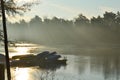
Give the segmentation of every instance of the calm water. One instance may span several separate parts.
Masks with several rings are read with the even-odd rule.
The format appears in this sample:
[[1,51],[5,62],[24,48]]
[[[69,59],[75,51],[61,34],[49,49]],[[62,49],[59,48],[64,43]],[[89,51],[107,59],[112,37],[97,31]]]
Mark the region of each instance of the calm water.
[[[60,66],[54,69],[43,69],[39,67],[29,67],[23,68],[17,67],[11,68],[12,78],[12,80],[45,80],[120,80],[119,78],[120,74],[120,59],[118,55],[116,56],[109,55],[101,56],[103,55],[98,56],[92,55],[93,56],[85,55],[81,55],[67,54],[63,54],[64,52],[61,53],[62,56],[66,56],[68,60],[67,62],[67,66]],[[33,46],[31,47],[26,46],[22,47],[21,46],[14,48],[9,49],[11,50],[10,54],[12,55],[21,54],[24,52],[24,53],[29,54],[33,53],[34,54],[41,51],[41,52],[45,50],[53,51],[56,50],[61,51],[56,48],[52,48],[48,47],[38,46],[34,45],[34,48]]]

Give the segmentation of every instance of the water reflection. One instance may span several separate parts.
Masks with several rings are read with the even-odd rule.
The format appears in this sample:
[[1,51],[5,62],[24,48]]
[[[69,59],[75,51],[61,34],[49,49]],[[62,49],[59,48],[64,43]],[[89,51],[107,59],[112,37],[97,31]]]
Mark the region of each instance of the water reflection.
[[29,54],[33,54],[30,52],[33,48],[35,50],[37,48],[29,47],[12,47],[10,48],[9,49],[10,53],[10,57],[17,55],[22,55]]
[[[68,61],[67,65],[66,67],[62,66],[58,66],[55,68],[51,68],[48,66],[47,68],[37,67],[18,68],[12,68],[13,80],[20,80],[17,78],[24,76],[26,76],[27,77],[23,80],[120,80],[120,57],[118,56],[83,56],[67,55]],[[17,76],[19,77],[16,77]]]
[[[78,74],[80,74],[83,78],[81,79],[90,80],[120,80],[120,57],[118,56],[88,56],[87,58],[81,59],[80,58],[80,57],[76,59],[76,62],[78,63],[74,64],[77,68],[78,70]],[[84,57],[86,57],[85,55]]]
[[[54,79],[55,78],[55,74],[57,70],[58,70],[62,67],[64,67],[67,65],[65,64],[50,64],[48,65],[35,66],[33,67],[34,66],[30,67],[32,66],[26,67],[28,66],[20,67],[12,67],[11,65],[12,79],[13,80],[22,80],[20,79],[27,80],[55,80],[58,78]],[[12,50],[10,54],[12,55],[10,56],[18,55],[31,54],[35,54],[40,53],[36,51],[36,48],[42,51],[41,49],[45,50],[44,49],[46,48],[47,51],[47,47],[35,46],[30,46],[26,45],[26,47],[23,43],[23,45],[19,45],[16,47],[11,47],[11,51]],[[21,64],[20,62],[19,64]]]
[[17,55],[21,55],[30,54],[37,54],[44,51],[52,51],[50,52],[56,51],[56,48],[49,47],[41,45],[34,44],[26,43],[18,43],[16,44],[14,45],[16,46],[11,46],[9,47],[10,57]]
[[22,80],[20,79],[25,80],[54,80],[55,77],[56,79],[55,75],[56,77],[55,73],[56,75],[56,70],[44,69],[43,69],[39,67],[35,67],[21,68],[18,67],[10,69],[12,70],[12,80]]
[[[24,80],[120,80],[120,57],[118,54],[117,56],[107,55],[96,56],[94,55],[90,56],[82,55],[74,55],[74,52],[73,55],[66,55],[68,60],[67,65],[65,68],[62,64],[62,66],[51,66],[53,67],[48,66],[44,68],[37,66],[39,67],[29,67],[23,68],[17,67],[11,68],[12,74],[12,80],[20,80],[22,78]],[[36,48],[33,48],[35,49],[26,47],[25,48],[29,49],[29,50],[23,49],[24,54],[26,51],[28,54],[30,49],[31,50],[33,51],[33,53]],[[43,48],[38,48],[36,49],[40,49],[37,51],[49,50],[45,47]],[[21,53],[17,52],[16,54],[20,54]],[[20,50],[21,51],[19,48],[18,51]],[[52,48],[51,50],[53,50]]]
[[[119,75],[120,77],[120,57],[118,56],[79,56],[70,55],[66,56],[68,57],[68,64],[65,68],[62,66],[61,66],[54,68],[48,68],[50,69],[46,68],[47,69],[38,67],[18,68],[12,68],[12,73],[14,76],[13,80],[19,80],[18,78],[22,76],[26,76],[27,77],[23,80],[120,80]],[[14,77],[17,76],[19,77]]]
[[16,76],[11,79],[15,80],[21,80],[21,78],[25,80],[29,80],[30,76],[29,75],[29,69],[27,68],[15,68],[13,72],[12,70],[13,73],[11,73],[15,75]]
[[119,60],[120,57],[118,56],[105,56],[97,59],[93,58],[95,59],[91,59],[91,71],[95,71],[94,72],[96,71],[100,73],[100,72],[103,73],[103,76],[105,80],[119,80],[120,73],[119,75],[120,69],[119,70],[120,66],[120,58]]

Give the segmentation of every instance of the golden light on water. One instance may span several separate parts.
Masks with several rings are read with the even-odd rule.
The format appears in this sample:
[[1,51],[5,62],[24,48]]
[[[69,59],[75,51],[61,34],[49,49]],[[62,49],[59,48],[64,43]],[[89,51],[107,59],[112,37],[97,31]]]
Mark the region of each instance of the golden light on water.
[[9,47],[10,57],[18,55],[32,54],[36,53],[35,54],[40,52],[43,51],[50,49],[49,47],[44,46],[35,44],[25,43],[16,43],[15,46]]
[[29,48],[25,47],[17,47],[16,50],[17,53],[22,55],[23,54],[28,54]]
[[27,67],[29,68],[25,67],[27,68],[23,68],[15,67],[17,68],[13,68],[11,69],[12,75],[12,80],[39,80],[39,79],[41,75],[41,71],[43,70],[33,67]]
[[15,80],[29,80],[29,69],[27,68],[16,68],[15,73],[16,77],[15,75]]
[[18,55],[22,55],[34,53],[38,48],[38,45],[34,44],[21,43],[20,45],[20,43],[16,43],[14,48],[14,45],[13,47],[9,47],[10,55],[11,56]]

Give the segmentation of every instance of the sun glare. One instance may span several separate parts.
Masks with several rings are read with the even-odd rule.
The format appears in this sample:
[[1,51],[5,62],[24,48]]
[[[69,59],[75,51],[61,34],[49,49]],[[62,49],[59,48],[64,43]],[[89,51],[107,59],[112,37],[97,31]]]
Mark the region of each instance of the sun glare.
[[16,49],[17,53],[21,55],[22,54],[28,54],[29,49],[26,47],[17,47]]
[[25,80],[29,80],[29,72],[28,68],[16,68],[15,73],[16,77],[15,75],[15,80],[22,80],[20,79]]

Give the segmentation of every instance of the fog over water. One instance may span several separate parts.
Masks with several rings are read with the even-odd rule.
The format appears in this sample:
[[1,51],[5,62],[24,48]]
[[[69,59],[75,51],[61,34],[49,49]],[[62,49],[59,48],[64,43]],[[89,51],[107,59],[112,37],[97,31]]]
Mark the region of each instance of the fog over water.
[[[37,54],[43,51],[48,51],[52,52],[55,51],[64,57],[64,56],[68,58],[67,65],[65,66],[60,66],[54,69],[43,69],[40,67],[29,67],[25,68],[15,67],[11,67],[12,76],[12,80],[20,80],[22,76],[24,80],[120,80],[120,61],[119,57],[120,49],[120,35],[119,37],[120,29],[120,17],[117,16],[120,15],[120,14],[116,14],[111,12],[105,12],[104,17],[99,17],[101,16],[91,18],[90,20],[86,17],[82,15],[80,15],[76,18],[73,20],[67,20],[55,17],[51,18],[53,19],[45,18],[43,21],[40,17],[36,16],[29,22],[28,23],[23,20],[18,23],[7,23],[8,33],[9,40],[17,42],[20,46],[13,47],[9,47],[10,53],[10,55],[21,55],[26,53],[27,54]],[[23,42],[20,45],[19,42]]]
[[[29,42],[38,44],[42,45],[46,45],[52,47],[63,48],[63,46],[66,51],[69,49],[74,52],[76,51],[83,53],[110,53],[115,53],[119,54],[120,41],[120,37],[119,35],[120,31],[119,26],[119,21],[118,21],[120,17],[117,17],[120,15],[119,12],[117,14],[110,12],[106,12],[102,15],[105,17],[99,17],[101,16],[90,18],[92,19],[87,19],[87,17],[81,14],[76,18],[72,20],[66,20],[61,18],[53,17],[52,19],[46,18],[45,18],[42,20],[39,16],[35,16],[30,22],[26,22],[23,20],[22,20],[18,23],[7,23],[8,29],[9,40],[18,41]],[[116,22],[112,20],[115,19],[116,21]],[[73,48],[75,49],[72,49]]]

